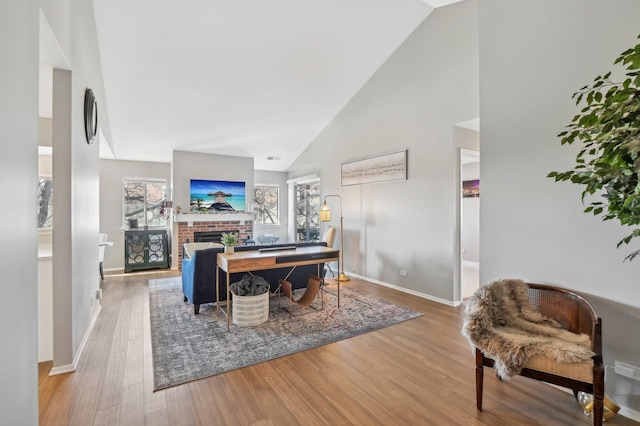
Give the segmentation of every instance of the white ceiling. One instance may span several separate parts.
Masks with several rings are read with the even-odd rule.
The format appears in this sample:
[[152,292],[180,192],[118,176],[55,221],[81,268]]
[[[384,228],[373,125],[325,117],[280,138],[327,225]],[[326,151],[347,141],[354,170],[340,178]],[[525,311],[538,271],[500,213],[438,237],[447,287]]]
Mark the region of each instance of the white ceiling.
[[285,170],[409,35],[432,11],[434,6],[441,6],[461,0],[181,0],[93,0],[95,11],[111,135],[110,150],[117,159],[170,162],[174,150],[254,157],[256,170]]

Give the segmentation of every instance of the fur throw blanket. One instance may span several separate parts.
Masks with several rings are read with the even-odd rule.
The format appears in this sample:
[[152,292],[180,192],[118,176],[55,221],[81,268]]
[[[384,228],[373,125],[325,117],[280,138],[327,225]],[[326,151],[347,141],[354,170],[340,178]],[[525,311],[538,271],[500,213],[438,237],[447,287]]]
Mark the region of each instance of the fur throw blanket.
[[530,358],[535,355],[543,355],[561,362],[586,362],[595,354],[591,350],[590,337],[585,334],[578,334],[563,330],[555,320],[544,317],[530,302],[526,284],[520,280],[498,280],[477,290],[469,300],[465,310],[465,317],[462,333],[469,341],[473,347],[478,347],[486,356],[495,360],[495,368],[500,378],[506,380],[519,373]]

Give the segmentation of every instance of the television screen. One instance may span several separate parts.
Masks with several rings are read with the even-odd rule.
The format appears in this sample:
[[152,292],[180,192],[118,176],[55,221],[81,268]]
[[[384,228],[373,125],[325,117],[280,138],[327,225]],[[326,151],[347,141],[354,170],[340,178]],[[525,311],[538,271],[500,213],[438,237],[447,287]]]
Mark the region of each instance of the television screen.
[[190,211],[206,211],[223,212],[244,211],[246,207],[245,198],[245,182],[223,181],[201,180],[192,179],[190,182]]

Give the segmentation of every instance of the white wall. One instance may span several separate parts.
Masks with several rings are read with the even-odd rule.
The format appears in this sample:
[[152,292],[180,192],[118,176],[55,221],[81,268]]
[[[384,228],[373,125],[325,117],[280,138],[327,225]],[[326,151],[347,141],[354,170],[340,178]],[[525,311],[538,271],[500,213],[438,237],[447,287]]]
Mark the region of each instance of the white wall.
[[[53,171],[56,190],[55,196],[53,245],[54,311],[54,372],[60,372],[73,369],[81,352],[81,348],[93,321],[99,311],[99,303],[95,303],[95,290],[99,287],[98,260],[99,206],[99,177],[98,144],[88,145],[85,138],[84,123],[84,96],[86,88],[91,88],[97,96],[100,125],[108,135],[108,120],[92,2],[80,0],[63,0],[55,2],[41,2],[42,11],[68,64],[70,72],[68,87],[56,88],[56,73],[54,69],[53,152]],[[56,92],[60,89],[69,99],[58,105],[64,112],[56,114]]]
[[[288,189],[286,172],[279,172],[256,170],[254,174],[254,184],[261,184],[278,185],[279,189],[279,211],[280,225],[270,225],[254,224],[254,239],[261,235],[268,234],[272,234],[280,238],[279,242],[288,242],[287,227],[290,214],[289,210],[287,193]],[[248,197],[247,202],[253,197],[253,191]]]
[[[66,298],[63,306],[54,306],[54,350],[54,366],[70,366],[76,358],[82,341],[97,310],[97,304],[91,307],[89,296],[97,285],[98,183],[97,148],[84,143],[83,111],[84,89],[91,86],[98,95],[103,122],[107,122],[92,6],[91,2],[76,0],[50,2],[27,0],[3,1],[0,17],[0,53],[3,63],[0,69],[1,110],[0,121],[3,154],[0,158],[0,171],[13,179],[3,179],[0,185],[0,195],[8,207],[0,212],[0,230],[3,240],[12,243],[2,245],[3,296],[0,308],[1,333],[6,344],[1,349],[0,411],[4,423],[28,425],[38,423],[37,366],[37,266],[37,233],[35,196],[38,158],[39,60],[40,6],[73,70],[68,89],[68,115],[61,118],[69,121],[68,137],[53,163],[66,161],[67,175],[56,184],[56,201],[61,200],[68,215],[54,224],[59,226],[54,233],[54,276],[64,269],[65,275],[58,281]],[[61,251],[55,254],[56,238]],[[56,359],[55,351],[64,355]]]
[[618,54],[637,43],[640,18],[640,2],[632,0],[580,0],[521,2],[506,0],[484,0],[479,2],[480,48],[480,107],[482,128],[481,205],[480,275],[482,284],[502,277],[518,277],[531,282],[549,283],[580,291],[588,296],[603,319],[605,363],[612,364],[615,359],[640,365],[640,341],[637,337],[640,323],[640,292],[638,286],[639,261],[623,262],[624,257],[639,246],[616,248],[616,243],[631,231],[612,221],[606,222],[582,212],[585,206],[580,201],[580,186],[568,183],[556,183],[545,176],[552,170],[567,170],[573,166],[578,147],[561,146],[557,135],[579,110],[571,98],[573,93],[609,70]]
[[132,177],[143,178],[157,178],[166,179],[168,191],[170,187],[170,163],[164,163],[101,159],[100,164],[100,232],[108,234],[108,240],[114,243],[113,246],[107,246],[105,250],[105,259],[103,263],[103,269],[108,270],[124,269],[124,230],[122,226],[123,202],[123,179]]
[[71,219],[73,214],[72,165],[72,114],[72,76],[70,71],[55,69],[53,73],[53,108],[54,116],[52,128],[53,148],[55,152],[53,159],[53,171],[55,190],[55,203],[53,211],[53,229],[52,254],[55,254],[52,268],[53,292],[53,338],[54,342],[53,365],[54,369],[58,368],[63,371],[72,369],[74,355],[73,292],[73,223]]
[[582,212],[579,186],[568,183],[556,183],[545,176],[552,170],[565,170],[573,166],[576,152],[575,147],[561,146],[556,136],[579,110],[571,98],[573,92],[608,70],[619,53],[637,43],[640,2],[619,0],[604,3],[596,0],[546,1],[531,3],[490,0],[482,3],[480,10],[481,97],[482,193],[482,235],[492,236],[481,242],[482,272],[483,282],[497,277],[515,275],[560,283],[620,302],[640,307],[640,293],[632,282],[636,281],[640,262],[622,262],[630,248],[615,249],[616,242],[630,231],[613,222],[604,222]]
[[2,151],[0,166],[4,179],[0,179],[0,198],[6,206],[0,210],[0,234],[4,243],[0,245],[0,275],[2,279],[2,296],[0,300],[0,334],[4,343],[0,347],[0,410],[3,423],[19,425],[38,425],[37,330],[37,317],[34,313],[38,302],[37,293],[37,231],[35,193],[38,170],[37,140],[38,136],[38,31],[39,21],[38,2],[33,0],[3,1],[0,16],[0,55],[2,62],[0,69],[0,144]]
[[[456,217],[456,174],[459,170],[457,150],[454,146],[453,131],[454,124],[478,117],[478,62],[476,1],[467,1],[435,10],[409,37],[322,132],[290,169],[290,178],[319,171],[323,194],[341,194],[343,201],[345,245],[345,273],[351,272],[449,302],[454,302],[454,251],[458,246],[454,236]],[[347,187],[340,187],[340,166],[343,161],[408,148],[408,180]],[[407,277],[399,276],[400,268],[408,271]],[[339,225],[337,215],[332,225]]]

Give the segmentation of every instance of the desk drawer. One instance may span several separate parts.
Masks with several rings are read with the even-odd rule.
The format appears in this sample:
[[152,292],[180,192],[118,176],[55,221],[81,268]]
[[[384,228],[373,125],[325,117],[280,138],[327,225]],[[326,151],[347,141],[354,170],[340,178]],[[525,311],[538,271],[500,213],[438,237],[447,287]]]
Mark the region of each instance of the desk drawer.
[[272,267],[275,263],[274,258],[270,258],[260,259],[256,258],[244,259],[238,259],[228,258],[229,270],[232,272],[236,270],[259,270],[265,268]]

